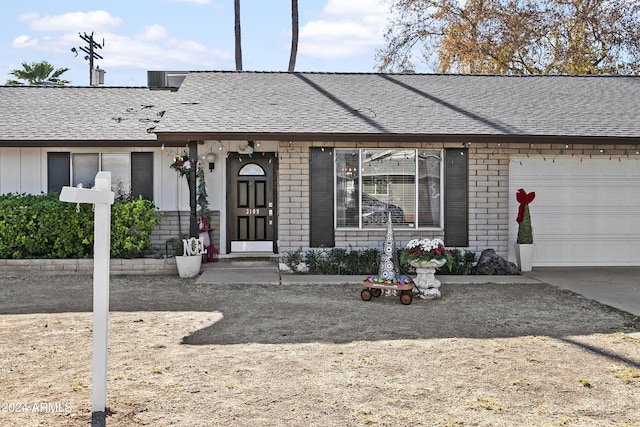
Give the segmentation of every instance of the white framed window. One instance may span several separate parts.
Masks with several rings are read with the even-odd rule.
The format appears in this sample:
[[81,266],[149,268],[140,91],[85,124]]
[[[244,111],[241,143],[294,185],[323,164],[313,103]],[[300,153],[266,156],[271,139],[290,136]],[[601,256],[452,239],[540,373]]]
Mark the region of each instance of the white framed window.
[[128,196],[131,192],[131,157],[129,153],[103,153],[101,156],[101,171],[107,171],[111,172],[112,191],[115,193],[116,197]]
[[442,228],[443,216],[443,200],[441,196],[443,181],[442,150],[406,149],[366,149],[334,149],[335,173],[335,215],[337,228],[356,228],[367,229],[384,227],[390,214],[394,227],[407,228]]
[[92,188],[95,184],[95,176],[98,171],[107,171],[111,172],[112,189],[117,197],[126,196],[130,194],[131,190],[131,176],[130,153],[74,153],[72,156],[72,163],[71,167],[72,177],[72,185],[77,187],[80,183],[85,188]]
[[96,153],[74,153],[72,155],[71,162],[72,186],[76,187],[80,185],[85,188],[92,188],[95,184],[95,176],[100,169],[99,160],[99,155]]
[[47,166],[48,192],[60,192],[62,187],[66,185],[78,186],[80,184],[85,188],[92,188],[95,184],[95,176],[98,171],[110,171],[112,176],[112,189],[117,197],[141,196],[147,200],[153,200],[154,193],[153,176],[154,153],[141,151],[126,153],[86,153],[52,152],[47,153]]

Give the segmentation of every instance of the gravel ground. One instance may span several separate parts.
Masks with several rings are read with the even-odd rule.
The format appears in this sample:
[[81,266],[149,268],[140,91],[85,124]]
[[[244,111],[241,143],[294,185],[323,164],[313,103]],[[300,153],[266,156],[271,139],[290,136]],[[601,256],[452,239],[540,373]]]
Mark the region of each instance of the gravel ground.
[[[194,281],[170,276],[112,277],[111,282],[110,346],[108,364],[107,426],[494,426],[640,426],[640,339],[637,334],[638,318],[546,284],[526,285],[485,284],[442,285],[442,300],[416,300],[406,307],[393,297],[380,297],[364,303],[356,286],[197,285]],[[91,419],[91,276],[17,276],[0,277],[0,426],[88,426]]]

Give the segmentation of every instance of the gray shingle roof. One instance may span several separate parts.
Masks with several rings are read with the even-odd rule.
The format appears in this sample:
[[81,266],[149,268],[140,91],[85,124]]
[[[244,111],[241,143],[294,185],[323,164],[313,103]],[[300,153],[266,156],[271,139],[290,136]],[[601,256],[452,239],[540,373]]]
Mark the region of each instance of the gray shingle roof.
[[562,137],[640,142],[640,77],[514,76],[333,73],[226,72],[195,72],[188,75],[178,92],[153,91],[146,88],[84,87],[0,87],[0,144],[25,144],[39,145],[92,142],[110,144],[156,143],[156,136],[160,142],[182,142],[189,139],[231,139],[285,138],[343,140],[366,139],[465,140],[469,137],[528,138]]
[[0,116],[0,142],[7,144],[13,142],[32,142],[59,141],[63,142],[102,141],[126,142],[143,141],[156,141],[156,135],[146,130],[156,126],[164,111],[168,110],[171,100],[176,94],[168,91],[152,91],[146,88],[100,87],[44,87],[22,86],[1,86],[0,91],[0,108],[3,112]]
[[325,137],[386,135],[390,137],[409,136],[465,136],[469,135],[515,137],[640,138],[640,77],[580,76],[519,76],[321,73],[237,72],[196,72],[188,75],[177,94],[177,104],[169,110],[156,130],[160,140],[170,140],[186,133],[214,138],[236,133],[276,136],[280,134],[286,135],[319,134]]

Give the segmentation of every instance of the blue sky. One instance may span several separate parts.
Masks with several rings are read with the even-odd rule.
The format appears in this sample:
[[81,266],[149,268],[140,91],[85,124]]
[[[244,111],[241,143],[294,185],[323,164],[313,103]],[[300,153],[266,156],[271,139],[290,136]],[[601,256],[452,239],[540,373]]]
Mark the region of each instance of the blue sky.
[[[48,61],[57,68],[66,67],[71,69],[63,75],[73,85],[84,86],[89,84],[89,66],[82,51],[76,58],[70,48],[87,45],[78,35],[93,32],[96,42],[105,42],[103,49],[97,51],[104,59],[94,63],[106,71],[105,86],[146,86],[146,70],[235,70],[233,0],[69,0],[61,1],[27,0],[4,3],[0,25],[0,84],[11,78],[9,71],[22,68],[21,62]],[[375,51],[382,46],[388,8],[378,0],[299,0],[300,35],[296,71],[357,72],[375,72]],[[245,70],[268,71],[286,71],[289,59],[291,24],[291,2],[287,0],[241,0],[243,66]]]

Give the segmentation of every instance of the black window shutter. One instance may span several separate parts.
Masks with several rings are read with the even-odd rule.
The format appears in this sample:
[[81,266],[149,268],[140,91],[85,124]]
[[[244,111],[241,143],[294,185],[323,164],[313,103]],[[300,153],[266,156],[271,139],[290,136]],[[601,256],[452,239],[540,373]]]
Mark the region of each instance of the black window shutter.
[[464,148],[445,149],[445,171],[444,212],[445,216],[444,239],[445,245],[449,247],[464,247],[468,246],[469,235],[468,204],[468,149]]
[[333,155],[327,150],[323,150],[314,146],[310,151],[310,247],[334,247],[335,243],[334,236],[334,165]]
[[131,152],[131,195],[134,197],[142,196],[143,199],[149,200],[153,200],[153,153],[149,152]]
[[70,152],[47,152],[47,193],[57,192],[57,193],[61,192],[62,187],[70,185]]

